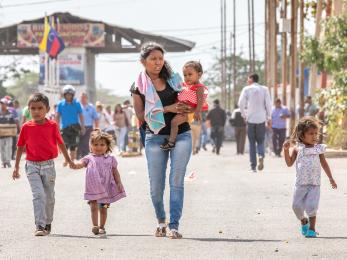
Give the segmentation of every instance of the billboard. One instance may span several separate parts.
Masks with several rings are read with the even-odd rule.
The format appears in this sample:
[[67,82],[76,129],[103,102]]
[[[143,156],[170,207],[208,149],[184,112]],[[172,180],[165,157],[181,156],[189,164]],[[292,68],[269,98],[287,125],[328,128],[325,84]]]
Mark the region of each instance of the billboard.
[[[85,85],[85,75],[84,71],[85,65],[84,67],[85,53],[72,53],[63,51],[59,56],[58,62],[59,64],[59,84],[60,86],[64,85],[69,84],[77,86]],[[45,74],[45,55],[40,53],[40,63],[39,84],[44,86]]]
[[[59,34],[63,39],[66,47],[105,47],[105,28],[104,24],[100,23],[82,23],[72,24],[66,23],[68,24],[60,24],[56,28]],[[17,48],[37,48],[42,39],[44,28],[44,24],[19,24],[17,27]]]

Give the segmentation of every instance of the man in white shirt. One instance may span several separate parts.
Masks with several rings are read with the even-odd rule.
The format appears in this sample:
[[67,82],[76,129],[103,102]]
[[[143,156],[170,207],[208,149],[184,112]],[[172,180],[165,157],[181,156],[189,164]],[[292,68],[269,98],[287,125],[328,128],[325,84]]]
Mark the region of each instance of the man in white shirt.
[[271,114],[272,106],[269,91],[267,87],[262,85],[258,84],[259,76],[256,74],[251,74],[248,78],[247,82],[248,86],[244,87],[241,93],[238,104],[240,108],[242,116],[246,120],[247,124],[247,131],[249,142],[249,150],[251,166],[251,171],[256,173],[257,161],[257,153],[259,157],[258,170],[263,170],[264,166],[264,158],[265,152],[264,145],[266,125],[265,124],[271,125]]

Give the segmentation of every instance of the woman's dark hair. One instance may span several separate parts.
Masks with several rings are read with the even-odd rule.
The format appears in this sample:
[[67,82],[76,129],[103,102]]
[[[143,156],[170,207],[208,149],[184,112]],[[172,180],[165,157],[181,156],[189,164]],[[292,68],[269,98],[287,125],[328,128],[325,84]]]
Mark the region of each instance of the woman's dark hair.
[[185,63],[183,67],[190,67],[192,68],[197,72],[202,74],[203,73],[203,69],[201,63],[198,61],[189,61]]
[[119,106],[120,110],[120,113],[123,113],[123,109],[121,105],[122,104],[117,104],[114,109],[114,112],[115,114],[118,113],[117,107],[118,108]]
[[[140,53],[141,59],[145,59],[144,60],[149,56],[152,51],[157,50],[163,53],[164,55],[165,51],[163,47],[163,46],[155,42],[145,42],[141,47],[141,51]],[[168,80],[171,76],[173,72],[170,66],[167,61],[164,60],[164,65],[159,74],[159,77],[165,80]]]
[[41,93],[36,93],[32,94],[29,98],[28,103],[28,107],[30,107],[31,103],[37,102],[41,102],[47,107],[45,108],[49,108],[49,101],[48,97]]
[[292,141],[302,143],[303,141],[304,134],[310,129],[320,129],[321,125],[320,121],[315,118],[310,116],[306,116],[306,117],[301,118],[295,128],[291,136]]
[[253,73],[255,74],[251,74],[250,73],[249,78],[253,80],[252,81],[257,83],[259,81],[259,77],[258,74]]

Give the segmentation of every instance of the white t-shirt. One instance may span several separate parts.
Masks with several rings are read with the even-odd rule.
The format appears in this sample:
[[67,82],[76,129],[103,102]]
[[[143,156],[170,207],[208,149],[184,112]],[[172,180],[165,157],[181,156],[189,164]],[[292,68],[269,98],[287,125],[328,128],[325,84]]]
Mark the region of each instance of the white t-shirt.
[[317,144],[313,147],[307,148],[302,143],[297,146],[298,155],[297,153],[296,168],[296,185],[321,185],[321,167],[319,155],[324,153],[326,149],[326,145],[322,144]]

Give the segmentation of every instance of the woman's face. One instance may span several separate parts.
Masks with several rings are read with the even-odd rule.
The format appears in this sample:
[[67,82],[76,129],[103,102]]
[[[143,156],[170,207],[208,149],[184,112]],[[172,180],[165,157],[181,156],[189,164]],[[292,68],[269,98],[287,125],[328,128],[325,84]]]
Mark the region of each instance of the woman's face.
[[158,50],[153,50],[146,59],[142,59],[142,64],[143,64],[145,68],[147,73],[156,75],[160,75],[159,74],[162,69],[164,65],[164,56],[162,52]]

